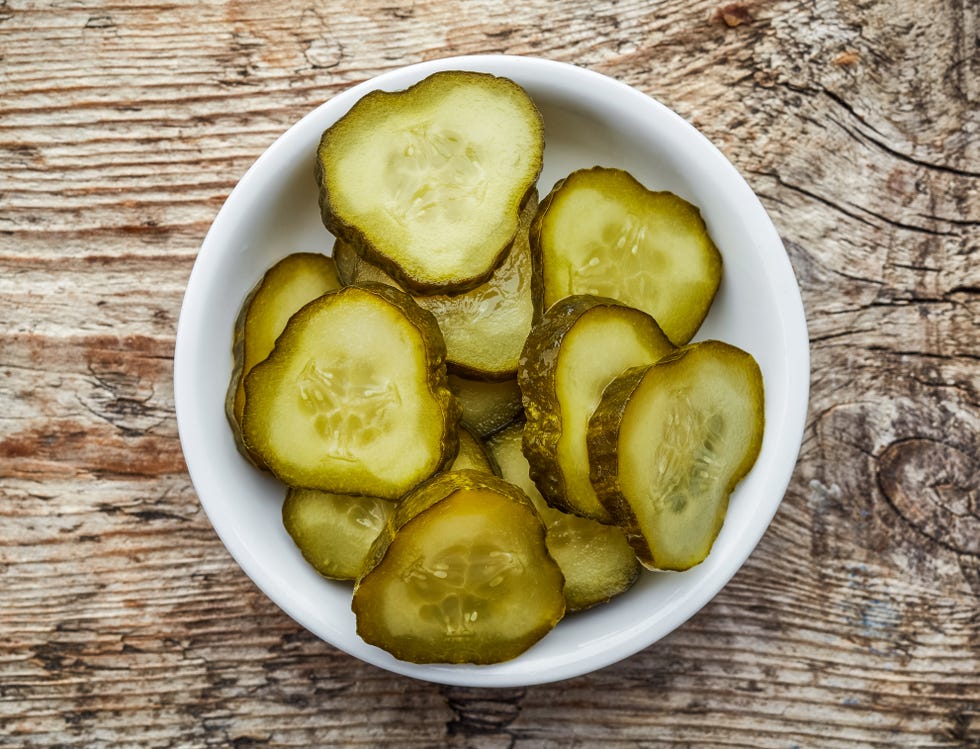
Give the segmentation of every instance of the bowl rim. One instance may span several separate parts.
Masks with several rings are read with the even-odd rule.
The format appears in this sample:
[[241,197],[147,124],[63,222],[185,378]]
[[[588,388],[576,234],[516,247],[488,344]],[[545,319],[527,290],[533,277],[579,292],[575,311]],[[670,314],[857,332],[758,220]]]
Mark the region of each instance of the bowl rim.
[[[743,565],[768,528],[789,486],[801,447],[808,407],[810,370],[809,345],[804,307],[796,277],[777,231],[759,199],[728,159],[696,128],[662,103],[621,81],[576,65],[532,56],[493,54],[444,57],[393,69],[355,85],[321,103],[280,135],[251,165],[228,196],[206,234],[188,279],[177,327],[174,355],[174,401],[179,437],[191,481],[211,525],[240,568],[272,602],[311,633],[348,654],[380,668],[417,679],[451,685],[486,687],[516,687],[552,682],[586,674],[625,659],[671,633],[711,601]],[[195,426],[193,361],[189,351],[195,335],[194,323],[207,309],[198,287],[217,269],[221,239],[240,213],[261,191],[261,173],[279,158],[289,140],[330,114],[335,121],[369,90],[399,90],[431,73],[445,69],[476,70],[516,78],[533,75],[579,89],[598,85],[632,106],[652,108],[684,136],[700,141],[701,154],[729,187],[738,191],[736,198],[752,207],[749,219],[758,245],[765,248],[769,274],[784,282],[774,286],[784,335],[781,343],[787,361],[802,384],[802,391],[781,405],[783,439],[777,445],[767,493],[772,497],[752,527],[753,531],[723,573],[688,592],[656,628],[633,627],[598,652],[580,653],[551,667],[528,672],[507,666],[515,661],[487,666],[440,664],[415,664],[399,661],[357,639],[363,647],[338,642],[274,592],[272,584],[244,541],[213,514],[199,486],[210,469]]]

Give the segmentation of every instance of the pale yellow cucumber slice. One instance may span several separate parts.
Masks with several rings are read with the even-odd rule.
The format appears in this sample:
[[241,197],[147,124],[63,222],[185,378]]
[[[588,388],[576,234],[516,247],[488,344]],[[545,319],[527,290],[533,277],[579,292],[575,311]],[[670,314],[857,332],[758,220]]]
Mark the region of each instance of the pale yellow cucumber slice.
[[434,319],[402,291],[380,284],[346,287],[318,298],[293,315],[268,358],[254,367],[245,380],[246,396],[243,425],[244,443],[287,485],[395,500],[445,466],[457,453],[459,408],[446,383],[444,342]]
[[484,472],[462,471],[441,474],[403,499],[395,513],[394,532],[381,535],[375,549],[376,565],[356,583],[352,605],[359,635],[368,643],[381,647],[400,659],[418,663],[495,663],[516,657],[548,633],[563,616],[562,574],[546,548],[544,526],[527,497],[516,487]]
[[[536,192],[527,202],[521,213],[521,222],[513,244],[502,263],[485,282],[468,291],[457,294],[413,295],[417,303],[434,314],[446,339],[447,361],[450,371],[469,377],[492,380],[513,379],[516,375],[519,357],[535,316],[535,306],[531,292],[531,261],[527,234],[537,206]],[[359,256],[351,244],[339,239],[334,244],[334,255],[339,275],[344,283],[374,281],[398,285],[382,268]]]
[[355,580],[364,573],[372,546],[377,538],[390,523],[395,509],[394,503],[378,498],[343,495],[309,489],[290,488],[282,508],[282,517],[284,526],[306,560],[323,576],[332,579]]
[[541,204],[531,232],[536,288],[540,287],[545,309],[560,298],[577,293],[611,297],[651,314],[674,344],[687,344],[705,319],[722,275],[722,259],[696,207],[670,192],[651,192],[623,170],[597,167],[574,172],[556,185]]
[[590,481],[586,434],[587,425],[606,385],[628,368],[654,362],[674,349],[654,319],[645,313],[610,299],[587,296],[573,296],[556,303],[545,314],[541,322],[533,328],[525,347],[518,379],[522,391],[527,421],[524,433],[524,452],[531,466],[531,475],[543,495],[552,506],[603,522],[612,522],[612,517],[598,499]]
[[565,578],[564,594],[567,612],[579,611],[607,601],[629,589],[638,577],[640,565],[622,529],[554,509],[547,504],[529,475],[529,466],[522,450],[523,422],[517,422],[500,431],[488,439],[488,445],[504,479],[523,489],[534,504],[546,527],[546,543],[550,554],[555,559]]
[[241,436],[241,423],[245,400],[244,377],[255,365],[267,357],[290,316],[311,300],[340,286],[333,260],[328,256],[315,253],[295,253],[282,259],[270,268],[247,296],[240,310],[235,326],[233,346],[234,366],[226,401],[226,414],[239,448],[252,463],[260,464],[244,447]]
[[536,181],[543,162],[543,120],[527,93],[512,81],[483,73],[447,71],[436,73],[402,92],[373,91],[358,101],[349,112],[324,132],[316,155],[322,219],[330,232],[352,243],[358,252],[382,267],[408,289],[422,293],[472,288],[487,279],[503,258],[517,231],[520,210]]
[[589,425],[588,446],[593,463],[592,478],[601,500],[627,532],[641,562],[650,568],[684,570],[701,562],[707,556],[725,518],[730,492],[753,466],[761,447],[764,425],[764,396],[761,372],[752,356],[736,347],[714,340],[682,347],[653,366],[633,368],[608,386]]

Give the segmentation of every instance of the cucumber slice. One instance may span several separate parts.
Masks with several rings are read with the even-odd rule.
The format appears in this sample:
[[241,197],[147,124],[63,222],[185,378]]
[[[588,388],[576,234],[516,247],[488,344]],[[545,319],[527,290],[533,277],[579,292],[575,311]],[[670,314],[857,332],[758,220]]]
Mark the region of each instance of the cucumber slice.
[[244,378],[255,365],[267,357],[290,316],[311,300],[340,286],[333,260],[329,256],[312,253],[295,253],[282,259],[270,268],[246,297],[236,321],[233,346],[234,366],[225,404],[227,417],[239,449],[245,457],[261,468],[261,462],[245,448],[241,435],[241,426],[245,400]]
[[529,465],[522,451],[524,423],[518,421],[489,438],[488,445],[504,479],[521,488],[528,495],[546,526],[546,542],[549,552],[560,568],[565,579],[563,591],[568,612],[580,611],[607,601],[629,589],[638,577],[641,567],[623,531],[619,528],[560,511],[547,505],[529,475]]
[[[468,377],[491,380],[511,379],[516,376],[519,356],[532,324],[536,309],[531,292],[531,262],[527,231],[536,212],[537,202],[535,192],[522,210],[520,225],[512,246],[503,261],[486,282],[468,291],[457,294],[413,295],[417,303],[434,314],[445,337],[447,352],[447,363],[451,371]],[[382,268],[359,256],[351,244],[338,239],[333,248],[339,276],[345,284],[372,281],[399,285]]]
[[284,526],[306,560],[324,577],[343,580],[355,580],[364,573],[372,546],[379,535],[391,522],[395,507],[394,503],[377,498],[342,495],[310,489],[290,488],[282,508],[282,517]]
[[543,154],[543,119],[528,95],[515,82],[483,73],[448,71],[436,73],[406,90],[398,92],[373,91],[358,101],[347,114],[324,132],[317,153],[316,170],[323,222],[332,233],[352,243],[357,251],[385,269],[406,288],[421,293],[469,289],[486,280],[501,261],[517,232],[519,213],[541,170]]
[[731,491],[752,467],[761,447],[764,425],[764,393],[761,372],[752,356],[736,347],[714,340],[683,347],[652,366],[634,368],[610,384],[588,426],[588,449],[593,462],[592,479],[600,499],[625,529],[642,563],[653,569],[687,570],[705,559],[723,523]]
[[553,305],[533,329],[526,343],[518,376],[527,418],[523,447],[531,468],[531,476],[548,503],[560,509],[607,523],[614,520],[595,494],[590,480],[586,435],[588,421],[606,385],[628,368],[656,361],[674,349],[654,319],[645,313],[613,300],[589,296],[572,296]]
[[536,292],[539,288],[545,308],[571,294],[590,294],[615,298],[652,315],[675,346],[689,342],[704,320],[721,280],[722,259],[696,207],[670,192],[650,192],[626,171],[598,167],[574,172],[557,184],[541,204],[531,232]]
[[561,571],[547,552],[543,525],[526,496],[517,488],[493,476],[475,470],[441,474],[405,498],[395,511],[393,531],[381,534],[375,548],[376,565],[356,583],[352,605],[359,635],[368,643],[381,647],[400,659],[418,663],[442,662],[487,664],[508,660],[523,652],[551,630],[564,614]]
[[488,382],[468,379],[450,374],[448,378],[449,387],[460,404],[462,411],[462,422],[477,435],[485,438],[512,422],[523,409],[521,391],[516,379],[499,382]]
[[459,408],[446,383],[444,342],[435,320],[402,291],[380,284],[365,284],[328,293],[305,306],[291,318],[268,358],[254,367],[245,379],[246,399],[243,423],[244,443],[287,485],[396,500],[445,465],[457,454]]

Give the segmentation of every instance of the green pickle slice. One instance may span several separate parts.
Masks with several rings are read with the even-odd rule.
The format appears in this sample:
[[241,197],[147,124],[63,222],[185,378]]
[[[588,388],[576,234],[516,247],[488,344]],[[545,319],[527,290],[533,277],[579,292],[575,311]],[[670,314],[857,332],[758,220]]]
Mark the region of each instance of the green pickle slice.
[[377,498],[343,495],[311,489],[289,488],[282,509],[282,517],[284,526],[306,560],[324,577],[342,580],[355,580],[364,573],[372,546],[377,538],[390,523],[395,509],[394,503]]
[[580,295],[564,299],[552,306],[533,329],[526,343],[518,376],[527,420],[523,440],[524,452],[530,464],[532,478],[549,504],[563,510],[608,523],[614,520],[600,502],[590,480],[586,434],[587,424],[607,384],[631,367],[652,363],[674,349],[654,319],[645,313],[611,299]]
[[378,283],[346,287],[319,297],[291,317],[271,354],[247,375],[243,430],[244,442],[284,484],[339,493],[397,499],[450,462],[457,452],[459,408],[446,383],[444,340],[434,319],[402,291]]
[[764,392],[761,371],[752,356],[736,347],[717,341],[707,341],[681,348],[652,366],[634,368],[610,384],[588,426],[588,448],[592,463],[592,479],[600,499],[626,531],[642,564],[654,569],[685,570],[701,562],[707,556],[724,520],[731,491],[752,467],[760,451],[764,427]]
[[[531,292],[531,259],[527,233],[537,208],[536,191],[522,209],[520,225],[512,246],[501,264],[485,282],[466,292],[454,294],[413,295],[417,303],[434,314],[445,337],[448,365],[451,371],[465,376],[491,380],[511,379],[516,376],[519,356],[532,324],[536,309]],[[372,281],[400,286],[384,269],[359,256],[351,244],[338,239],[333,250],[339,276],[345,284]]]
[[324,132],[317,151],[316,174],[320,190],[321,213],[325,226],[414,292],[462,291],[485,281],[502,260],[517,231],[520,211],[535,184],[543,162],[543,119],[528,95],[515,82],[483,73],[447,70],[432,75],[404,91],[372,91],[357,102],[349,112]]
[[533,503],[546,526],[546,542],[549,552],[560,568],[565,579],[563,591],[568,612],[580,611],[605,602],[629,589],[638,577],[641,567],[622,529],[558,510],[548,506],[529,475],[529,465],[522,451],[523,423],[518,421],[489,438],[488,444],[504,479],[524,490]]
[[226,414],[239,449],[249,460],[261,467],[261,462],[243,446],[241,427],[245,399],[244,378],[253,367],[268,356],[290,316],[310,301],[327,292],[339,288],[340,284],[334,262],[329,256],[315,253],[294,253],[280,260],[267,271],[245,299],[236,322],[233,345],[234,366],[226,401]]
[[472,471],[442,473],[403,499],[395,511],[393,531],[382,534],[375,546],[376,565],[356,583],[352,604],[359,636],[370,644],[381,647],[399,659],[417,663],[496,663],[517,657],[551,630],[564,614],[563,576],[546,548],[544,526],[522,490],[487,473]]
[[628,173],[618,169],[597,167],[573,172],[557,184],[541,204],[531,232],[536,290],[540,287],[544,308],[571,294],[589,294],[615,298],[652,315],[675,346],[685,344],[693,337],[707,314],[721,280],[722,259],[696,207],[670,192],[651,192]]

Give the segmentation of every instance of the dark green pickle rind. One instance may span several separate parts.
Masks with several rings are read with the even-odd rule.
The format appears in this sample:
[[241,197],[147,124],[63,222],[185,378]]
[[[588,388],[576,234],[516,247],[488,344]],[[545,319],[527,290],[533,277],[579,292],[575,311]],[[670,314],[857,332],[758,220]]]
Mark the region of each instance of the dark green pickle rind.
[[[357,101],[347,113],[323,132],[317,150],[314,173],[319,192],[319,203],[322,222],[332,234],[347,241],[357,253],[373,264],[381,268],[407,290],[418,294],[457,293],[469,290],[485,282],[503,261],[511,247],[519,225],[521,211],[530,199],[536,195],[536,184],[543,165],[544,135],[544,118],[526,92],[511,79],[490,74],[467,71],[440,71],[403,90],[391,92],[379,90],[370,92]],[[466,276],[435,283],[416,278],[407,273],[397,261],[372,244],[361,228],[340,216],[332,204],[324,166],[325,155],[331,146],[331,141],[342,128],[361,126],[349,124],[365,110],[383,111],[394,104],[395,99],[408,95],[418,95],[426,89],[443,85],[446,80],[460,76],[483,79],[492,85],[511,87],[521,93],[531,105],[527,112],[533,117],[533,128],[540,146],[537,150],[523,190],[518,190],[519,198],[514,204],[513,217],[513,230],[508,241],[502,244],[489,266]]]
[[545,305],[543,257],[543,251],[541,242],[542,226],[544,218],[566,180],[567,176],[557,181],[547,195],[539,201],[537,210],[529,228],[529,241],[531,256],[531,291],[533,299],[538,300],[538,304],[535,310],[534,326],[538,325],[547,309]]
[[[663,566],[658,562],[656,553],[642,533],[632,507],[622,490],[618,477],[620,430],[624,414],[633,395],[653,368],[661,372],[680,362],[694,350],[708,351],[717,350],[726,355],[736,354],[749,364],[752,384],[757,391],[757,403],[764,404],[764,387],[761,372],[755,359],[745,351],[720,341],[709,340],[683,346],[668,354],[654,364],[631,368],[607,386],[600,402],[589,422],[587,437],[591,481],[601,502],[616,519],[618,525],[624,530],[640,561],[649,569],[681,571],[690,567]],[[725,484],[725,496],[717,512],[712,543],[723,525],[732,491],[752,468],[760,453],[764,428],[764,421],[758,431],[758,438],[745,453],[742,460]],[[760,420],[764,419],[764,411],[759,411]]]
[[[618,445],[623,414],[633,394],[653,364],[631,367],[610,383],[604,390],[599,404],[589,420],[587,435],[587,446],[590,468],[590,479],[600,501],[624,532],[640,559],[650,559],[650,551],[638,529],[635,516],[619,485],[618,456]],[[676,357],[677,351],[666,354],[660,362]]]
[[268,470],[260,457],[249,450],[244,441],[241,427],[235,412],[235,405],[239,383],[243,376],[244,364],[245,328],[249,308],[262,285],[262,279],[247,294],[236,319],[233,336],[232,354],[233,358],[233,366],[224,406],[225,414],[233,435],[236,446],[240,454],[256,467],[262,470]]
[[[445,470],[454,460],[459,448],[458,428],[461,412],[459,404],[448,387],[445,344],[437,322],[432,314],[418,306],[409,294],[394,287],[378,283],[365,283],[345,287],[326,294],[310,302],[293,315],[268,358],[254,367],[245,379],[246,399],[246,415],[243,426],[243,441],[248,450],[255,451],[256,446],[250,443],[248,435],[248,402],[257,381],[252,375],[279,357],[290,355],[283,351],[283,344],[292,342],[287,334],[291,326],[300,326],[304,324],[305,317],[314,314],[318,305],[327,304],[337,295],[348,293],[353,289],[368,292],[400,311],[413,327],[417,329],[425,350],[425,370],[430,391],[444,417],[440,442],[441,461],[434,471],[420,477],[412,487],[405,487],[409,491],[440,471]],[[288,486],[304,486],[304,483],[280,472],[264,456],[260,456],[270,471]],[[306,487],[341,493],[351,493],[341,491],[342,487],[322,483]],[[383,496],[365,488],[360,496],[377,496],[397,501],[398,497]]]

